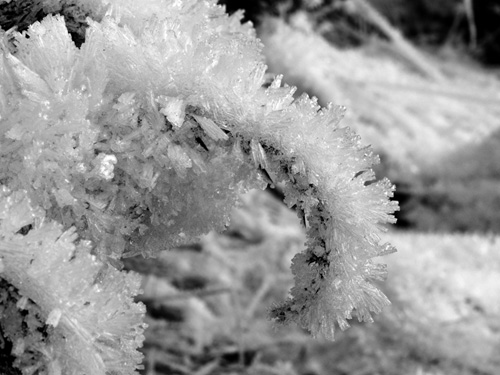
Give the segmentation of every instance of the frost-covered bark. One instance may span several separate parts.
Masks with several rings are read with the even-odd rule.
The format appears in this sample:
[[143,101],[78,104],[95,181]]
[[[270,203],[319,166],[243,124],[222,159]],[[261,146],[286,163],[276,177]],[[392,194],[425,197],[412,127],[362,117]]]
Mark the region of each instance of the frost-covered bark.
[[285,181],[286,203],[301,213],[308,232],[307,250],[295,257],[292,268],[296,283],[287,302],[273,311],[273,317],[282,322],[295,321],[315,334],[333,338],[335,321],[344,329],[352,314],[369,321],[371,311],[378,311],[389,302],[369,281],[383,277],[385,269],[370,260],[393,249],[379,241],[378,232],[383,224],[391,221],[396,204],[388,200],[393,191],[388,181],[375,182],[370,168],[378,159],[350,130],[338,126],[343,110],[332,106],[323,109],[306,96],[293,100],[293,88],[283,87],[278,76],[268,89],[263,88],[265,71],[260,44],[251,25],[240,25],[240,13],[230,17],[213,1],[151,1],[147,3],[134,1],[119,2],[107,8],[96,2],[89,14],[100,21],[89,19],[85,41],[79,49],[73,44],[62,17],[50,16],[30,27],[26,34],[12,32],[4,37],[0,67],[0,131],[1,153],[0,178],[4,191],[1,210],[0,255],[3,260],[3,277],[40,306],[44,320],[55,328],[51,338],[54,348],[68,346],[60,357],[46,355],[46,363],[63,368],[63,373],[133,373],[141,359],[135,350],[141,341],[143,307],[133,304],[130,298],[138,292],[136,276],[119,273],[120,257],[141,254],[149,256],[226,225],[231,208],[244,190]]

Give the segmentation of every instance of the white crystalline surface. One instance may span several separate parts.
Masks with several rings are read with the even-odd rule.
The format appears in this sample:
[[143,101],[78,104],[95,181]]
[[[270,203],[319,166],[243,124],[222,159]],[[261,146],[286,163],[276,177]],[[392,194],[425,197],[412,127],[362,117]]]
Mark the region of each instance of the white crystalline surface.
[[371,320],[370,311],[378,312],[389,301],[370,281],[383,278],[386,269],[370,259],[393,250],[390,245],[381,244],[378,234],[384,224],[393,221],[392,213],[398,206],[389,200],[393,189],[388,181],[373,182],[372,166],[378,160],[353,132],[339,125],[343,110],[333,106],[322,108],[306,96],[293,100],[293,88],[283,87],[278,76],[269,88],[263,88],[265,69],[260,44],[251,25],[241,25],[239,13],[229,17],[214,1],[115,1],[107,8],[95,0],[84,43],[79,49],[73,44],[62,17],[50,16],[30,27],[26,34],[13,33],[15,48],[2,44],[0,66],[0,137],[1,147],[0,180],[4,186],[0,202],[0,252],[4,277],[38,305],[55,328],[53,348],[64,355],[46,359],[66,374],[135,373],[141,358],[136,349],[142,341],[144,306],[133,303],[132,298],[138,291],[137,277],[113,268],[121,257],[140,253],[153,256],[162,250],[190,240],[213,229],[222,230],[242,191],[284,181],[286,202],[305,218],[308,236],[307,249],[292,260],[295,285],[288,300],[271,314],[279,322],[295,321],[316,335],[333,338],[335,323],[344,329],[353,314],[361,320]]

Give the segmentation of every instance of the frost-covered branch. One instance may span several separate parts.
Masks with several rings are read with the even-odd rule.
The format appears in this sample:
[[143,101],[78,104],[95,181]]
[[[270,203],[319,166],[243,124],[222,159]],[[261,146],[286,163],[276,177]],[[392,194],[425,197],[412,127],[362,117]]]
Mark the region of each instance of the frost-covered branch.
[[50,359],[66,373],[81,373],[76,363],[88,365],[91,374],[134,373],[140,357],[135,351],[142,338],[142,307],[133,303],[131,297],[139,291],[136,277],[119,271],[121,257],[139,254],[151,256],[213,230],[223,230],[240,194],[252,188],[285,182],[285,202],[302,215],[308,232],[307,250],[294,258],[292,269],[296,280],[289,300],[272,312],[277,321],[295,321],[315,334],[333,338],[336,321],[344,329],[353,314],[366,321],[389,301],[370,281],[382,278],[385,270],[370,259],[393,250],[389,245],[381,244],[377,234],[386,222],[391,222],[396,203],[388,201],[393,191],[388,181],[375,182],[371,166],[378,160],[353,132],[338,125],[343,110],[333,106],[323,109],[306,96],[293,100],[293,88],[282,86],[278,76],[269,88],[263,88],[265,69],[260,44],[251,25],[240,25],[241,14],[228,15],[213,1],[152,1],[144,2],[118,2],[107,7],[94,1],[84,43],[78,49],[72,41],[61,16],[50,16],[32,25],[26,33],[11,32],[3,38],[0,66],[0,132],[1,151],[0,180],[4,189],[0,237],[3,277],[40,307],[48,324],[56,327],[54,345],[66,345],[62,357]]

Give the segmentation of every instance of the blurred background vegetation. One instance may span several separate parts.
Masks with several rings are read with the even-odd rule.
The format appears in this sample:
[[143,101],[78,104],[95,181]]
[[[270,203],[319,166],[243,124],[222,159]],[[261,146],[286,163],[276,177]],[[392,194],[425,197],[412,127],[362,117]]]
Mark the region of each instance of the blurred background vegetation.
[[[494,66],[500,64],[500,3],[495,0],[443,0],[439,1],[427,0],[369,0],[369,4],[380,13],[407,38],[419,46],[427,49],[434,48],[452,47],[470,55],[488,65]],[[378,31],[351,12],[353,2],[348,0],[222,0],[218,2],[226,5],[229,13],[241,9],[245,9],[245,18],[258,26],[267,15],[290,15],[295,12],[304,10],[321,22],[327,22],[335,32],[330,36],[339,44],[358,45],[365,41],[369,35]]]
[[[342,125],[352,127],[381,157],[377,177],[389,177],[396,185],[401,208],[396,228],[390,228],[382,240],[393,242],[399,252],[380,260],[389,264],[389,279],[381,286],[393,303],[371,324],[356,324],[346,332],[339,332],[335,343],[312,341],[306,333],[295,327],[274,328],[265,316],[274,302],[284,299],[292,282],[289,268],[291,257],[302,248],[305,237],[298,218],[281,203],[279,187],[265,192],[252,192],[243,198],[242,206],[234,210],[230,226],[224,234],[210,233],[197,243],[164,252],[157,260],[129,258],[124,266],[144,274],[142,301],[148,306],[144,375],[163,374],[397,375],[494,375],[500,373],[500,152],[500,1],[491,0],[281,0],[221,0],[230,13],[244,8],[245,19],[253,22],[261,39],[270,75],[282,73],[285,81],[318,98],[322,106],[330,102],[348,108]],[[16,25],[20,31],[48,14],[46,9],[36,8],[37,1],[0,3],[0,24],[5,30]],[[64,14],[73,38],[78,45],[84,41],[85,11],[69,1],[53,12]],[[5,345],[0,353],[0,362],[8,363],[10,349]]]

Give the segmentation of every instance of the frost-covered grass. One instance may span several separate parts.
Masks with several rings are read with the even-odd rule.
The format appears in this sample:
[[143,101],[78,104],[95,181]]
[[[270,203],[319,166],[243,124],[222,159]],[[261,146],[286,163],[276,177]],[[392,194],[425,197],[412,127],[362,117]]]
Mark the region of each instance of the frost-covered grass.
[[500,269],[500,237],[492,235],[480,235],[424,234],[423,233],[391,233],[387,236],[398,246],[398,255],[389,258],[389,266],[392,270],[384,287],[392,297],[393,305],[384,315],[389,331],[393,320],[392,332],[400,332],[400,344],[407,347],[427,359],[442,362],[443,366],[462,367],[467,370],[494,374],[500,366],[498,351],[500,340],[498,317],[500,313],[500,279],[498,273]]
[[[246,272],[248,284],[233,284],[241,300],[228,298],[217,306],[224,306],[223,313],[209,309],[211,318],[196,327],[217,327],[220,331],[201,329],[202,342],[193,353],[186,349],[182,355],[190,359],[192,367],[177,368],[179,372],[250,374],[308,374],[467,375],[480,374],[497,375],[498,369],[500,286],[498,274],[500,267],[500,239],[494,235],[402,232],[390,232],[383,238],[397,246],[398,252],[388,257],[389,277],[382,287],[393,304],[370,325],[354,325],[352,329],[339,333],[335,343],[310,341],[301,330],[292,328],[269,335],[262,311],[267,299],[286,291],[287,275],[279,273],[285,285],[266,286],[262,275],[288,259],[286,252],[278,251],[283,257],[261,263],[260,249],[273,252],[272,247],[283,248],[277,243],[295,243],[298,229],[285,211],[276,217],[280,227],[268,226],[266,207],[277,207],[266,198],[255,196],[255,200],[236,213],[232,220],[238,235],[208,236],[200,247],[218,256],[219,261],[235,254],[230,263],[243,261],[244,266],[234,267],[235,273]],[[443,89],[411,72],[402,64],[387,57],[381,58],[376,51],[335,51],[305,30],[288,29],[280,35],[263,35],[269,51],[268,61],[287,71],[288,81],[319,96],[348,106],[347,122],[356,127],[379,148],[386,151],[391,163],[397,163],[396,172],[415,177],[422,165],[433,165],[425,177],[438,180],[436,190],[458,204],[464,203],[464,208],[458,215],[456,211],[433,212],[428,215],[427,229],[431,230],[441,223],[459,222],[464,229],[472,227],[478,219],[474,212],[487,216],[494,208],[494,188],[476,189],[477,185],[495,186],[494,145],[472,147],[477,142],[493,143],[485,137],[497,126],[498,111],[492,105],[494,96],[476,95],[481,86],[496,85],[495,80],[487,81],[483,73],[474,74],[457,65],[450,69],[451,83]],[[165,345],[150,357],[149,365],[162,363],[162,353],[171,353],[172,347]],[[477,211],[467,210],[469,202],[479,202]],[[251,305],[253,314],[250,320],[244,308]],[[479,176],[477,183],[462,184]],[[221,270],[216,261],[209,269]],[[407,95],[400,94],[409,88],[414,90]],[[491,201],[481,199],[488,192]],[[199,355],[208,347],[208,356]],[[457,145],[467,145],[466,153]]]
[[498,354],[500,335],[498,320],[500,304],[500,280],[497,273],[500,268],[499,237],[484,235],[427,234],[411,232],[392,232],[386,235],[398,248],[398,253],[388,257],[389,276],[383,288],[391,298],[392,305],[376,319],[375,324],[366,327],[356,326],[353,330],[344,332],[335,344],[313,344],[312,357],[326,368],[325,374],[352,373],[408,375],[427,374],[443,375],[448,374],[470,375],[478,373],[492,375],[497,374],[500,365]]
[[[11,286],[0,302],[14,315],[0,313],[0,326],[13,346],[14,365],[28,373],[71,374],[134,374],[141,366],[141,355],[137,350],[143,340],[145,305],[132,299],[139,293],[139,276],[122,271],[122,258],[159,256],[160,251],[190,243],[211,230],[224,230],[231,210],[248,189],[280,185],[287,205],[298,212],[306,228],[305,248],[300,247],[291,264],[293,286],[282,302],[269,307],[270,317],[281,324],[295,322],[316,337],[334,338],[336,327],[345,329],[353,316],[368,322],[390,302],[374,283],[384,278],[386,266],[373,262],[373,258],[395,251],[391,244],[378,241],[384,224],[393,222],[397,203],[390,200],[394,188],[388,179],[376,180],[372,167],[380,160],[352,130],[339,124],[344,110],[332,104],[323,108],[306,95],[294,100],[294,88],[283,84],[278,74],[268,86],[262,47],[251,24],[241,24],[241,12],[229,16],[214,0],[83,1],[80,8],[71,0],[35,0],[31,8],[20,0],[2,4],[2,8],[16,13],[16,19],[42,18],[24,30],[0,31],[0,276]],[[275,283],[270,261],[260,254],[264,276],[244,314],[252,316]],[[71,33],[65,21],[72,10],[76,12],[73,25],[85,33]],[[181,281],[190,285],[203,283],[198,276]],[[171,314],[178,315],[182,309],[177,306]],[[252,266],[251,259],[238,261]],[[82,12],[90,17],[81,22]]]
[[[148,306],[156,306],[154,317],[150,317],[145,349],[148,369],[157,368],[158,372],[182,364],[180,372],[194,373],[205,369],[211,374],[225,373],[242,374],[306,374],[311,371],[318,375],[341,374],[435,375],[456,374],[464,375],[481,374],[495,375],[499,365],[496,353],[500,339],[498,320],[500,301],[500,283],[497,272],[500,268],[499,237],[480,235],[427,234],[412,232],[389,232],[383,237],[398,246],[398,252],[388,257],[389,277],[382,287],[393,303],[370,325],[360,325],[354,319],[352,328],[339,333],[335,342],[311,340],[306,333],[294,326],[272,331],[265,316],[267,306],[286,292],[292,276],[286,271],[291,252],[299,245],[304,236],[297,217],[277,201],[264,193],[256,192],[245,197],[245,205],[233,212],[231,229],[224,235],[211,234],[198,245],[164,253],[155,264],[164,264],[164,272],[154,271],[145,278],[145,299]],[[171,285],[189,285],[185,281],[201,270],[201,279],[180,291]],[[152,267],[143,267],[145,273]],[[184,313],[173,316],[175,311]]]
[[331,102],[348,107],[345,122],[360,133],[362,137],[398,167],[398,173],[412,174],[435,164],[436,160],[451,153],[477,144],[499,129],[498,120],[500,113],[497,103],[500,99],[498,80],[476,68],[456,62],[425,55],[443,74],[445,80],[437,82],[416,73],[409,63],[400,59],[391,50],[391,45],[377,40],[361,48],[339,49],[331,44],[312,29],[305,16],[299,15],[297,24],[287,24],[281,19],[267,18],[258,32],[265,45],[264,51],[271,71],[283,72],[287,81],[302,90],[318,97],[321,104]]
[[[137,349],[146,335],[145,354],[146,372],[291,374],[329,371],[329,366],[306,352],[311,345],[301,328],[285,328],[272,335],[267,316],[282,324],[293,322],[317,336],[333,339],[336,328],[346,329],[355,317],[366,322],[390,302],[376,285],[385,277],[385,266],[372,259],[393,252],[394,248],[378,236],[397,208],[389,180],[374,181],[372,167],[379,159],[351,130],[341,125],[342,107],[321,107],[306,95],[294,100],[292,89],[277,75],[268,86],[260,43],[250,25],[240,25],[240,13],[229,16],[212,1],[180,0],[150,1],[150,7],[135,1],[115,1],[109,10],[105,1],[96,0],[78,11],[79,45],[62,16],[51,14],[22,33],[12,30],[2,35],[0,69],[0,270],[3,281],[0,296],[0,326],[18,366],[27,374],[136,374],[143,356]],[[361,346],[364,362],[347,361],[357,372],[378,368],[369,358],[381,358],[386,374],[409,353],[421,360],[421,369],[437,359],[450,366],[489,372],[491,363],[482,351],[451,347],[449,337],[484,343],[476,328],[493,333],[483,349],[495,344],[495,326],[488,317],[486,327],[456,323],[498,313],[472,281],[478,272],[470,258],[464,272],[455,272],[462,258],[448,249],[463,243],[480,247],[488,241],[445,236],[396,235],[405,255],[393,264],[393,285],[385,287],[395,306],[370,327],[342,335]],[[358,120],[376,122],[373,135],[388,134],[381,149],[414,174],[434,157],[449,155],[451,144],[465,145],[490,133],[489,123],[473,128],[464,122],[451,131],[448,117],[460,109],[449,97],[458,93],[446,91],[428,113],[408,97],[401,107],[386,106],[397,98],[397,86],[378,92],[366,72],[400,73],[391,62],[368,59],[367,72],[350,69],[369,55],[349,55],[343,74],[368,86],[349,92],[355,97],[366,90]],[[260,194],[243,200],[244,208],[234,213],[232,227],[223,235],[211,233],[194,242],[211,229],[225,230],[233,206],[249,188],[279,185],[287,205],[296,211],[305,231],[284,207]],[[34,1],[42,15],[62,4],[72,9],[72,0],[50,1]],[[305,62],[291,57],[300,69],[313,66],[319,57],[304,52]],[[402,120],[413,112],[426,114],[408,121],[398,130],[387,120]],[[307,28],[300,31],[304,45],[318,46]],[[481,272],[492,291],[498,287],[489,268]],[[121,269],[124,256],[128,267],[143,274],[143,278]],[[281,356],[298,349],[298,363]],[[430,127],[418,127],[427,117],[439,120]],[[315,75],[309,75],[324,85],[324,70]],[[134,258],[137,254],[159,257],[153,261]],[[430,256],[412,262],[413,252]],[[385,358],[378,348],[387,348],[393,357]],[[149,329],[144,332],[145,305]],[[435,276],[436,269],[452,281]],[[146,293],[134,300],[141,286]],[[81,23],[81,12],[91,17]],[[430,255],[419,248],[431,249],[438,243]]]
[[283,72],[288,82],[318,97],[321,103],[333,102],[347,107],[345,123],[354,129],[382,155],[380,174],[387,176],[396,184],[401,197],[409,198],[403,203],[401,218],[420,230],[463,231],[471,230],[497,231],[500,226],[498,176],[499,154],[500,82],[494,74],[473,64],[460,61],[459,57],[431,56],[422,52],[424,58],[441,71],[443,78],[437,82],[413,71],[411,64],[397,57],[389,43],[374,39],[370,44],[357,48],[341,49],[331,44],[315,32],[305,16],[299,14],[295,23],[287,24],[281,19],[270,18],[263,22],[259,34],[266,46],[264,50],[271,70]]
[[206,367],[214,374],[232,371],[239,374],[264,368],[276,368],[279,364],[260,357],[281,343],[286,343],[291,340],[308,341],[308,335],[295,326],[274,330],[267,316],[269,308],[285,297],[293,279],[289,269],[292,255],[304,248],[305,234],[296,215],[277,200],[265,192],[253,191],[243,198],[244,205],[233,211],[230,228],[223,234],[211,233],[203,238],[200,242],[162,253],[157,259],[151,260],[133,258],[126,262],[126,266],[142,273],[144,294],[139,297],[148,307],[148,325],[144,350],[147,369],[167,369],[195,373]]

